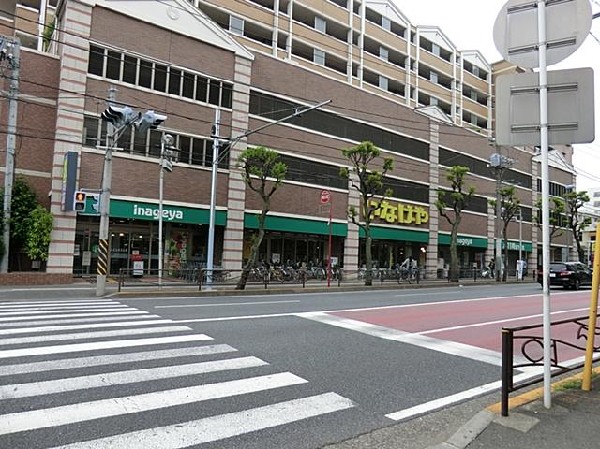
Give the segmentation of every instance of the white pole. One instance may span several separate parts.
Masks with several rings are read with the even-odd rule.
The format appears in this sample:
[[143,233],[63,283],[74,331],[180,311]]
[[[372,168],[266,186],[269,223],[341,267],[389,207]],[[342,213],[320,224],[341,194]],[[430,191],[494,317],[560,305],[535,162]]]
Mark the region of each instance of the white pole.
[[219,150],[219,132],[220,110],[216,108],[215,115],[215,123],[213,131],[213,151],[212,166],[211,189],[210,211],[209,220],[209,229],[207,253],[207,262],[206,266],[207,272],[207,284],[212,284],[214,265],[214,251],[215,229],[216,201],[217,178],[217,174]]
[[550,250],[549,211],[549,193],[548,144],[548,122],[547,87],[547,69],[546,52],[547,48],[546,37],[546,0],[537,0],[538,12],[539,83],[540,89],[540,134],[541,152],[542,160],[541,164],[542,186],[542,220],[543,296],[543,337],[544,405],[547,409],[551,407],[551,312],[549,281],[549,262]]
[[158,235],[158,283],[159,287],[162,287],[163,258],[163,197],[164,175],[163,163],[165,151],[165,140],[166,136],[163,136],[161,140],[161,149],[159,167],[160,167],[159,182],[159,200]]

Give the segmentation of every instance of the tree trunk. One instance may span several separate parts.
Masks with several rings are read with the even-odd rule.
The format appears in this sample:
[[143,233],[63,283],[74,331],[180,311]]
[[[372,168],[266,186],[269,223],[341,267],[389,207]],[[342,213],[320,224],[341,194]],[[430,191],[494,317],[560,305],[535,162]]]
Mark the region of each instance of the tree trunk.
[[250,255],[248,261],[246,265],[243,269],[239,280],[235,288],[237,290],[244,290],[246,286],[249,275],[252,268],[256,266],[258,255],[259,249],[265,234],[264,229],[264,215],[261,220],[259,216],[259,229],[258,234],[253,243],[251,247]]
[[457,238],[458,228],[461,220],[457,216],[452,226],[451,234],[450,251],[450,261],[449,280],[452,282],[458,282],[460,273],[459,272],[458,258],[457,243]]
[[372,255],[371,250],[372,250],[371,246],[372,240],[370,233],[370,229],[367,225],[365,228],[366,239],[365,240],[365,247],[366,269],[365,282],[365,286],[372,286]]

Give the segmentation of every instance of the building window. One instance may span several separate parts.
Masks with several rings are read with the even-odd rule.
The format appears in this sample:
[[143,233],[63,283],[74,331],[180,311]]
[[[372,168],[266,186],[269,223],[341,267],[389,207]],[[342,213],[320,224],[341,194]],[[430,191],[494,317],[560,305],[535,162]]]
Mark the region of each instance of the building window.
[[439,45],[432,43],[431,51],[434,55],[439,56],[440,56],[441,53]]
[[433,106],[437,106],[438,104],[438,99],[434,97],[430,97],[430,105]]
[[438,82],[438,74],[436,72],[432,71],[430,71],[430,73],[429,77],[430,81],[437,84]]
[[380,58],[386,61],[388,61],[389,57],[389,50],[383,47],[380,47]]
[[322,18],[318,16],[315,16],[314,27],[316,30],[321,32],[326,33],[326,21]]
[[382,17],[381,25],[383,29],[388,30],[386,31],[391,31],[391,21],[390,19],[386,17]]
[[244,20],[240,18],[234,16],[230,16],[230,20],[229,29],[232,33],[236,35],[243,36],[244,34]]
[[149,89],[196,100],[204,103],[208,103],[225,108],[231,108],[233,84],[223,81],[210,79],[163,64],[153,62],[112,50],[108,50],[95,45],[91,44],[89,54],[88,73],[98,76],[127,83]]
[[379,88],[380,88],[387,91],[388,89],[388,84],[389,80],[385,77],[383,76],[379,76]]
[[479,75],[480,71],[478,66],[473,65],[472,69],[473,69],[472,71],[475,76],[479,77]]
[[313,56],[313,62],[320,65],[325,65],[325,54],[322,50],[316,49],[314,49]]

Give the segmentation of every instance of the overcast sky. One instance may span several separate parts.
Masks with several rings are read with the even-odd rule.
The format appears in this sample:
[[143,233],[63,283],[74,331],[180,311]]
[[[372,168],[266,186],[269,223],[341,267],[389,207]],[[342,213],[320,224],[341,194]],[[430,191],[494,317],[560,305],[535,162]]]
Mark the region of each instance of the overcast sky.
[[[493,25],[506,0],[392,0],[414,25],[437,25],[459,50],[478,50],[492,63],[501,59],[500,53],[496,50],[493,38]],[[548,69],[593,67],[595,76],[596,141],[585,145],[575,145],[575,164],[578,174],[577,187],[579,191],[592,187],[600,187],[600,42],[600,17],[593,22],[592,33],[577,51],[563,62]],[[600,0],[591,0],[592,12],[600,12]]]

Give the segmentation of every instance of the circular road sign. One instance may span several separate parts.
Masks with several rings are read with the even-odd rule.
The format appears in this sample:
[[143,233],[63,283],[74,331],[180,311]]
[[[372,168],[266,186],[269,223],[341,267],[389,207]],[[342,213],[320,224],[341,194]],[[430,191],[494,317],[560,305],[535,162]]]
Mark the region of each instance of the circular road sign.
[[320,200],[321,204],[325,204],[329,203],[331,196],[331,192],[327,190],[323,190],[321,191]]
[[[518,66],[529,68],[539,67],[538,7],[538,1],[528,0],[508,0],[499,13],[494,25],[493,36],[496,47],[504,59]],[[563,60],[577,50],[589,34],[593,17],[589,0],[579,0],[559,1],[545,0],[544,16],[546,27],[546,65],[553,65]]]

